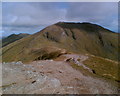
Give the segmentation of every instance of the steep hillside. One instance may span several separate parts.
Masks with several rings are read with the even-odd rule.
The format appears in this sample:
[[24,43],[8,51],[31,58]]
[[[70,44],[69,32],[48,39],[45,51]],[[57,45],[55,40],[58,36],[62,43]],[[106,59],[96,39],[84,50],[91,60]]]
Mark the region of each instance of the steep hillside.
[[29,35],[30,34],[19,33],[21,34],[13,34],[9,36],[2,39],[2,47],[3,47],[9,44],[14,42],[15,41],[20,39]]
[[[46,59],[57,58],[55,57],[62,55],[60,54],[70,53],[87,54],[91,54],[102,57],[107,58],[114,60],[118,60],[118,34],[104,28],[98,25],[89,23],[71,23],[59,22],[55,24],[47,27],[41,31],[36,33],[32,35],[14,42],[3,48],[3,52],[2,54],[3,58],[3,62],[19,61],[28,62],[40,59]],[[48,57],[52,55],[52,57]]]

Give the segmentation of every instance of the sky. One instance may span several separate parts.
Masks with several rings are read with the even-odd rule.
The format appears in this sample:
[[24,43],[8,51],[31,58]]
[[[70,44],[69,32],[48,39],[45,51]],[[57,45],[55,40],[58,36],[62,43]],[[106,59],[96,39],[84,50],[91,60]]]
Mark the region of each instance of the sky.
[[88,22],[101,25],[102,26],[115,32],[118,32],[118,3],[116,2],[3,2],[2,5],[2,31],[0,28],[0,33],[2,33],[4,37],[14,33],[27,33],[32,34],[39,31],[48,26],[52,24],[56,23],[60,21],[69,22]]

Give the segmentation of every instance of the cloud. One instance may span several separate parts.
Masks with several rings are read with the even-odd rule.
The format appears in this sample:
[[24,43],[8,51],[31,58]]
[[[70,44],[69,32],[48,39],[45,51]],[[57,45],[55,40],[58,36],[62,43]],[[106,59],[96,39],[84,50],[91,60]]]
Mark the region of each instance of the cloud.
[[67,11],[66,17],[68,21],[72,20],[73,21],[78,21],[85,22],[83,21],[90,22],[91,22],[99,24],[112,30],[117,30],[118,25],[117,27],[116,24],[117,26],[118,16],[117,18],[118,14],[118,6],[116,1],[116,3],[114,2],[115,3],[111,2],[88,2],[84,3],[80,2],[81,3],[71,3],[70,6]]
[[[15,3],[9,4],[9,3],[2,6],[4,6],[8,7],[4,9],[7,10],[10,10],[6,12],[6,11],[5,12],[3,8],[3,14],[5,17],[3,19],[4,24],[11,25],[47,25],[51,23],[52,21],[53,23],[59,20],[61,20],[65,18],[65,11],[64,9],[60,9],[56,8],[55,4],[53,3]],[[7,8],[11,7],[10,8],[10,9]]]
[[[33,33],[36,29],[36,33],[38,31],[38,27],[41,28],[45,27],[43,26],[49,26],[47,25],[53,24],[57,22],[65,19],[66,9],[62,8],[57,8],[57,7],[56,3],[20,3],[22,2],[16,3],[10,2],[8,3],[3,3],[3,15],[2,13],[3,19],[3,30],[8,33],[8,34],[13,31],[15,32],[16,31],[21,31],[21,32],[23,31],[31,33],[31,32]],[[9,33],[7,32],[9,31]]]
[[117,18],[118,12],[117,3],[108,3],[110,2],[105,3],[105,2],[100,3],[95,3],[71,2],[38,2],[22,2],[8,2],[10,3],[4,2],[2,7],[3,13],[2,12],[3,30],[5,35],[13,33],[22,32],[26,32],[33,33],[38,31],[43,28],[47,26],[55,23],[61,21],[66,21],[85,22],[89,22],[96,23],[114,31],[116,31],[118,26],[117,22],[118,16]]

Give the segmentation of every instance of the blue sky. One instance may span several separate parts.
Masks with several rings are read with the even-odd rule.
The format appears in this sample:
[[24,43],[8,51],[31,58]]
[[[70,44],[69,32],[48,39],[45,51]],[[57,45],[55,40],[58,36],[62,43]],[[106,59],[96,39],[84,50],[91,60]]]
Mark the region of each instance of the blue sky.
[[93,23],[98,24],[113,31],[117,32],[118,28],[118,3],[108,2],[86,2],[88,3],[82,2],[46,2],[48,3],[42,2],[22,2],[6,2],[2,3],[2,12],[3,10],[2,17],[2,23],[3,27],[1,31],[3,34],[4,37],[13,33],[29,33],[31,34],[37,32],[46,27],[49,25],[53,24],[60,21],[75,22],[89,22]]

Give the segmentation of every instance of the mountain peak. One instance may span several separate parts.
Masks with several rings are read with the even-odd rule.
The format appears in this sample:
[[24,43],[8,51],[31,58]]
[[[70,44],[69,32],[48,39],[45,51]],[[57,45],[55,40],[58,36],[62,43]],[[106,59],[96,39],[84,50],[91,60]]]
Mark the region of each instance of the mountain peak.
[[79,29],[89,32],[98,32],[100,31],[113,32],[111,31],[110,30],[103,27],[97,24],[95,24],[88,22],[81,22],[83,23],[77,22],[57,22],[59,23],[54,24],[63,28],[77,29]]
[[[98,25],[89,23],[87,22],[80,23],[70,22],[59,22],[57,23],[52,25],[45,28],[39,32],[38,32],[19,41],[14,43],[15,44],[10,44],[14,46],[12,49],[9,45],[4,48],[5,50],[10,49],[6,55],[6,50],[5,53],[3,50],[3,58],[6,58],[7,55],[8,60],[5,59],[3,60],[10,61],[14,60],[14,57],[12,57],[10,56],[12,55],[8,55],[11,49],[12,50],[17,50],[16,53],[14,53],[15,55],[20,57],[20,60],[24,61],[35,60],[39,55],[41,52],[41,48],[47,47],[48,46],[52,46],[65,49],[66,50],[70,52],[82,54],[80,53],[87,53],[92,54],[98,56],[104,57],[115,60],[117,59],[117,54],[115,50],[118,49],[118,41],[117,34],[118,33],[114,34],[110,31]],[[19,55],[17,54],[19,53],[24,54],[24,57]],[[35,50],[33,49],[39,49],[34,52],[34,55],[32,50]],[[12,39],[10,37],[9,40],[7,38],[7,41],[9,41]],[[20,46],[19,50],[18,47],[18,46]],[[12,58],[10,59],[9,59],[10,57]],[[28,59],[31,58],[33,59]],[[21,43],[22,42],[24,43]]]

